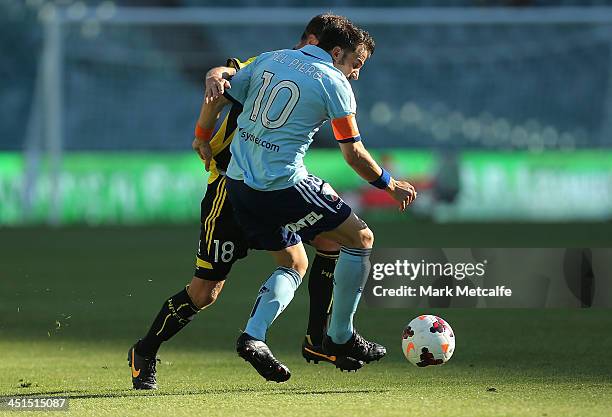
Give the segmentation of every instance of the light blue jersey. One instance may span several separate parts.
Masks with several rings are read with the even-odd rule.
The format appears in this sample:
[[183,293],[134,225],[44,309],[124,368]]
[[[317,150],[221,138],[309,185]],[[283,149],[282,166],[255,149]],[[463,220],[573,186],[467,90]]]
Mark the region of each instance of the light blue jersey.
[[326,120],[340,118],[356,113],[356,104],[352,89],[345,75],[333,65],[332,57],[325,51],[315,46],[308,45],[298,50],[282,50],[263,53],[251,64],[237,73],[231,81],[231,89],[226,92],[226,97],[243,105],[243,111],[238,119],[238,130],[231,145],[232,158],[226,175],[235,180],[241,180],[250,187],[257,190],[270,191],[288,188],[307,177],[308,173],[302,160],[313,139],[314,135]]

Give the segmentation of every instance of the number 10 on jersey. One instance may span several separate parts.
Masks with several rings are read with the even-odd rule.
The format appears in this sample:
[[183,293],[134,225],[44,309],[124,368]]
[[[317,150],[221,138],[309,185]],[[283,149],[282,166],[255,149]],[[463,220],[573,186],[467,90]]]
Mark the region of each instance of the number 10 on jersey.
[[[263,126],[269,129],[276,129],[284,125],[298,102],[300,95],[300,90],[296,83],[290,80],[283,80],[275,84],[270,93],[265,103],[262,103],[267,90],[271,83],[275,73],[264,71],[262,75],[263,83],[260,88],[256,97],[250,117],[251,121],[256,122],[261,112],[261,122]],[[279,94],[284,89],[288,90],[290,95],[276,119],[270,119],[270,111]]]

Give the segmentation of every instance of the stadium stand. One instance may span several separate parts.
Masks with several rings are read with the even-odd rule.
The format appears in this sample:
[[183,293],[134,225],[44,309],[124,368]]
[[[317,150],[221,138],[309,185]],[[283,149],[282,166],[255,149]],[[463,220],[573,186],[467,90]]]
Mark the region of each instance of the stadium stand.
[[[611,26],[586,24],[532,25],[452,25],[424,26],[396,25],[366,25],[379,44],[375,54],[364,70],[361,79],[353,84],[358,99],[360,128],[371,147],[386,147],[390,144],[413,147],[535,149],[609,146],[612,124],[605,109],[611,108],[612,88],[609,78],[611,61]],[[182,150],[192,130],[202,91],[202,75],[209,67],[223,63],[228,56],[247,58],[264,50],[293,46],[301,28],[294,25],[270,26],[263,38],[259,29],[248,25],[205,27],[201,25],[161,26],[111,26],[98,22],[66,25],[63,35],[64,146],[65,150]],[[21,149],[32,110],[38,58],[43,39],[37,14],[44,1],[18,2],[14,0],[0,4],[0,46],[13,52],[0,62],[0,105],[11,111],[0,114],[3,133],[0,137],[0,149]],[[450,6],[521,5],[540,6],[586,4],[571,0],[498,1],[411,1],[415,6]],[[295,0],[239,1],[233,5],[258,6],[299,6]],[[204,5],[208,2],[185,0],[158,3],[175,6]],[[366,6],[367,0],[338,1],[332,3],[338,6]],[[406,6],[403,1],[387,0],[377,2],[378,7]],[[590,5],[611,5],[612,1],[592,1]],[[138,5],[144,2],[124,1],[117,5]],[[319,144],[333,146],[333,141],[322,139]]]

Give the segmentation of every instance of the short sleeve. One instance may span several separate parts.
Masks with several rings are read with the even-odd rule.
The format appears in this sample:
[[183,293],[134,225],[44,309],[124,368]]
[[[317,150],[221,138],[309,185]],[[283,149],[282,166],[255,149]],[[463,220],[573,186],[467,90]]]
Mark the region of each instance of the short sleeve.
[[243,65],[241,69],[233,76],[230,82],[232,87],[228,90],[225,89],[224,96],[233,102],[243,105],[248,93],[252,73],[255,66],[254,63],[258,60],[253,57],[251,62],[245,66]]
[[328,115],[331,120],[332,129],[336,140],[340,143],[345,143],[356,142],[361,140],[355,117],[356,109],[356,101],[351,87],[349,82],[345,80],[333,82],[326,92],[327,103],[326,103]]
[[348,80],[334,80],[326,86],[326,107],[329,118],[333,120],[339,118],[356,113],[356,101],[352,89]]

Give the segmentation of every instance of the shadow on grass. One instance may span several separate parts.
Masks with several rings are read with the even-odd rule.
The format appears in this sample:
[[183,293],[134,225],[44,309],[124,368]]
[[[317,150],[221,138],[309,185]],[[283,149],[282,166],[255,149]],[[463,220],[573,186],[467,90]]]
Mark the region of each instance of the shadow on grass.
[[89,394],[81,390],[43,391],[24,394],[14,394],[9,396],[28,398],[28,397],[55,396],[68,399],[118,398],[139,397],[192,396],[198,395],[223,394],[234,393],[238,394],[247,393],[261,393],[265,395],[327,395],[350,394],[386,393],[390,391],[386,389],[351,389],[341,390],[337,389],[321,390],[311,390],[300,388],[265,389],[249,388],[229,388],[227,389],[210,389],[190,390],[179,392],[147,391],[121,390],[99,393],[93,393]]
[[337,390],[330,389],[328,390],[310,390],[296,389],[294,390],[290,390],[274,391],[263,393],[266,395],[315,395],[338,394],[356,394],[381,393],[387,393],[391,391],[387,389],[359,389]]

